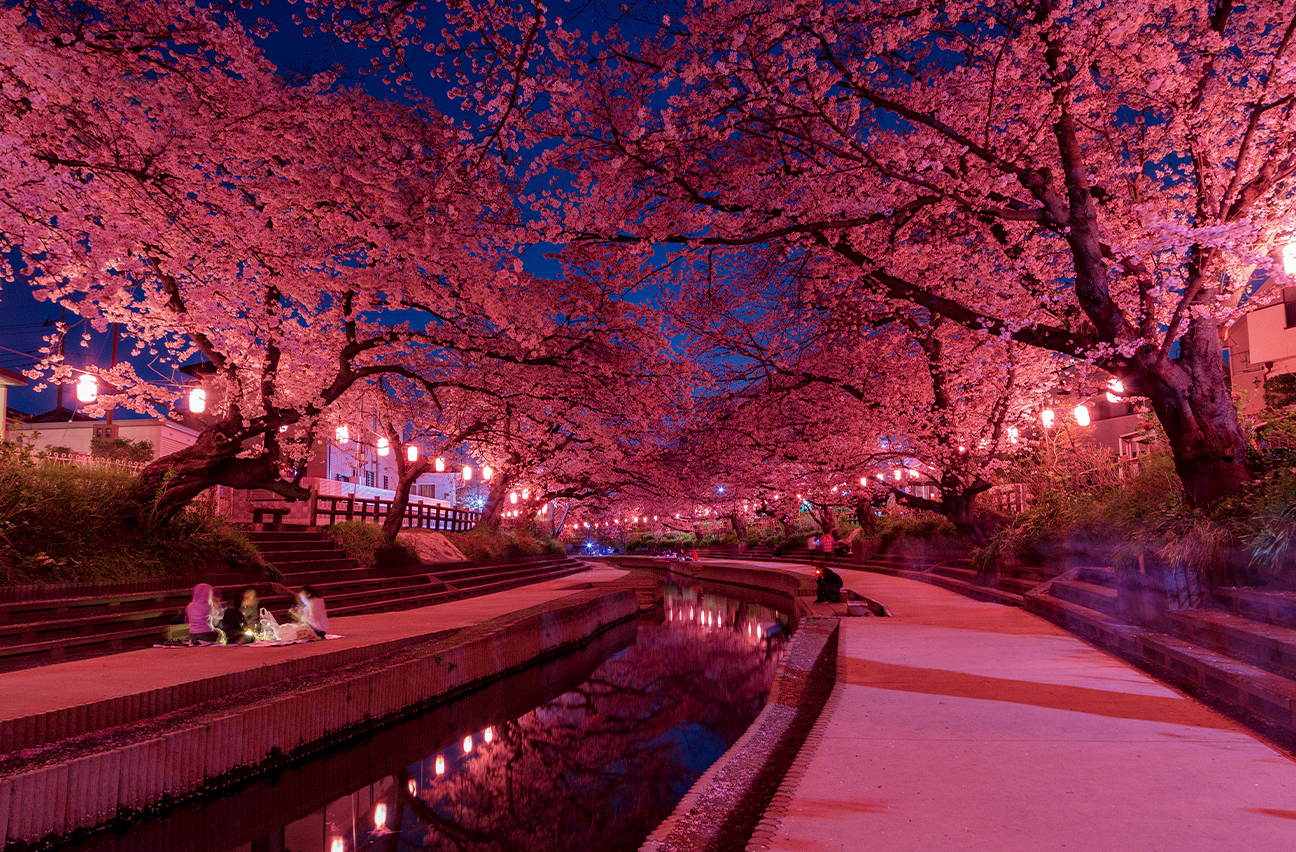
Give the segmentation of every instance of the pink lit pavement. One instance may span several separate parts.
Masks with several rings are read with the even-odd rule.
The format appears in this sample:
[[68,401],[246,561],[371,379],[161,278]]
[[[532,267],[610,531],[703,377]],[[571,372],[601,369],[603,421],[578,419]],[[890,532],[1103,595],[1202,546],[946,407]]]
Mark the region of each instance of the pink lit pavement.
[[842,618],[837,686],[788,781],[748,848],[799,852],[838,850],[1141,850],[1237,850],[1296,850],[1296,763],[1232,721],[1023,610],[971,600],[925,583],[861,572],[841,571],[847,587],[887,604],[894,618]]

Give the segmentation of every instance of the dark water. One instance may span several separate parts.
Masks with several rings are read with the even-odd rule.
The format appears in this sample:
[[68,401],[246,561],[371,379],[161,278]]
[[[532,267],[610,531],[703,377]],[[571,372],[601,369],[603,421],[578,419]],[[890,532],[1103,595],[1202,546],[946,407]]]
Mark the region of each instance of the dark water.
[[210,852],[397,852],[401,850],[460,850],[467,852],[542,850],[635,850],[696,780],[748,727],[765,702],[791,623],[771,602],[667,583],[663,607],[639,621],[610,630],[582,651],[492,685],[451,705],[379,733],[360,744],[288,770],[219,799],[190,804],[115,836],[100,835],[78,846],[82,850],[206,850]]

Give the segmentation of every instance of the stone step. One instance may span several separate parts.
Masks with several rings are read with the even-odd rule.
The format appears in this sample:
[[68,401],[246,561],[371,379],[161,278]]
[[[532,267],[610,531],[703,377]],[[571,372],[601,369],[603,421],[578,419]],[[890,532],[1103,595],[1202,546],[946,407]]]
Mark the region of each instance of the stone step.
[[1038,581],[1032,578],[1012,577],[1000,577],[998,580],[998,586],[1000,589],[1018,594],[1024,594],[1039,585],[1042,581]]
[[1065,573],[1065,569],[1039,566],[1021,566],[1010,570],[1009,578],[1033,582],[1033,587],[1053,579]]
[[977,600],[1019,607],[1022,603],[1021,595],[1008,591],[992,588],[973,582],[933,572],[902,571],[897,571],[897,576],[920,580],[959,593]]
[[243,534],[254,544],[290,542],[318,542],[322,541],[333,542],[332,538],[322,531],[248,531]]
[[1235,613],[1215,610],[1169,612],[1168,617],[1180,637],[1251,665],[1289,677],[1296,677],[1296,629],[1256,621]]
[[1053,580],[1050,590],[1054,596],[1075,604],[1115,617],[1119,612],[1116,589],[1083,581],[1078,580]]
[[1214,590],[1214,597],[1226,609],[1244,617],[1260,622],[1281,626],[1296,627],[1296,592],[1238,587],[1222,587]]
[[934,566],[931,570],[933,574],[961,580],[970,583],[977,584],[979,573],[974,569],[970,567],[963,567],[945,564]]
[[1085,566],[1077,569],[1076,579],[1082,582],[1114,589],[1117,585],[1114,570],[1106,566]]
[[556,569],[579,568],[584,565],[574,560],[558,560],[553,562],[545,562],[511,566],[495,566],[488,568],[474,568],[432,573],[436,578],[461,590],[471,589],[484,585],[518,577],[523,578]]
[[273,559],[283,553],[304,552],[324,552],[335,551],[341,553],[346,552],[330,540],[312,540],[310,541],[286,541],[256,542],[256,548],[268,559]]

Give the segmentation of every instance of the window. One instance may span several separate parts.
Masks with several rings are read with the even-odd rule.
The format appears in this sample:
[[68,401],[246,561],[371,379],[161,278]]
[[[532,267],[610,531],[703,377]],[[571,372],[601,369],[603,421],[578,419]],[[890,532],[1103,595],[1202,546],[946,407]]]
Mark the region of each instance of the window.
[[389,478],[387,474],[383,474],[382,479],[382,488],[385,490],[389,490]]
[[374,487],[375,483],[375,472],[372,470],[364,470],[364,485],[367,487]]
[[1285,328],[1291,328],[1296,327],[1296,300],[1285,302]]

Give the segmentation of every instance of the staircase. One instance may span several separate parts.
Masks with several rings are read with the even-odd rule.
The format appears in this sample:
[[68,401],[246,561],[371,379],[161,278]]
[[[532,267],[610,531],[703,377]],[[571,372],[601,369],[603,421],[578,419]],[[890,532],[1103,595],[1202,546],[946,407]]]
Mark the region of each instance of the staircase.
[[465,597],[482,595],[557,578],[587,570],[589,566],[583,562],[566,556],[558,557],[537,557],[520,564],[454,568],[434,572],[431,576]]
[[1081,636],[1117,652],[1199,698],[1246,719],[1289,746],[1296,743],[1296,593],[1245,588],[1216,588],[1214,606],[1166,613],[1158,629],[1129,624],[1121,619],[1115,574],[1106,568],[1080,568],[1069,572],[1026,595],[1027,608]]

